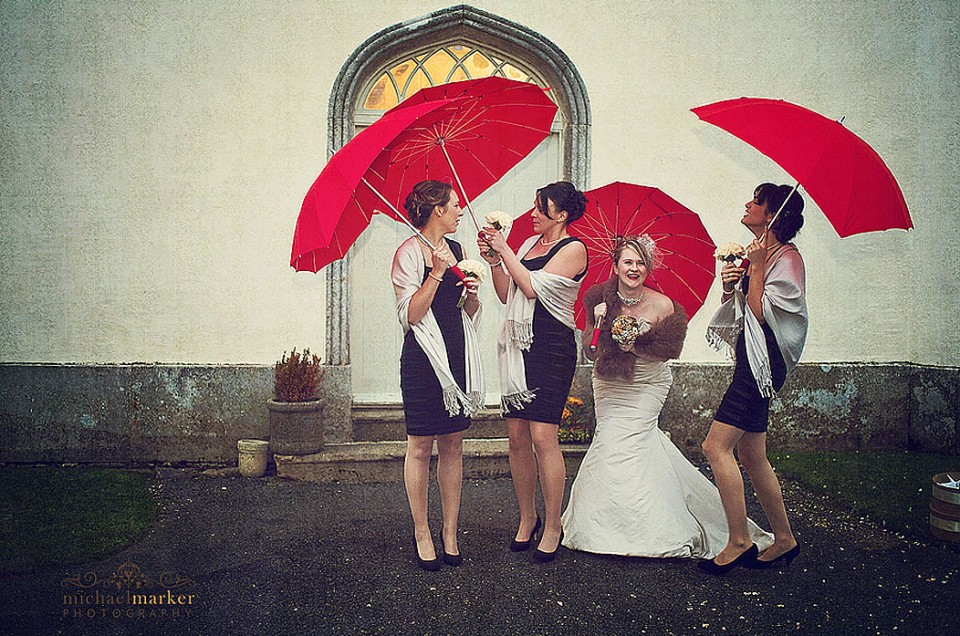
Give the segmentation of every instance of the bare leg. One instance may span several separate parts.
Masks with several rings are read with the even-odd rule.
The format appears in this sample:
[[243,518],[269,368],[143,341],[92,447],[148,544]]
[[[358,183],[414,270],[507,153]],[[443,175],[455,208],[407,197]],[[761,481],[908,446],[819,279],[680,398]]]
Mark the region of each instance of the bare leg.
[[404,483],[414,524],[414,535],[417,542],[418,551],[421,558],[428,561],[437,558],[431,535],[428,520],[428,501],[429,465],[433,444],[433,436],[416,436],[408,435],[406,452],[404,464]]
[[775,543],[762,554],[766,557],[763,561],[774,559],[796,546],[797,542],[788,520],[780,484],[768,460],[766,453],[766,433],[745,433],[737,446],[738,454],[743,465],[750,476],[755,492],[774,533]]
[[710,464],[721,499],[728,526],[728,543],[713,560],[718,565],[725,565],[731,562],[751,546],[752,542],[748,529],[743,478],[736,458],[733,451],[744,433],[741,429],[714,420],[701,448]]
[[520,523],[514,539],[525,542],[529,537],[536,522],[536,511],[535,498],[537,474],[537,459],[534,453],[531,435],[530,423],[526,420],[507,418],[507,422],[509,441],[509,459],[511,474],[520,513]]
[[437,436],[438,458],[438,479],[440,491],[443,515],[442,537],[446,553],[452,555],[459,554],[457,539],[458,518],[460,509],[462,486],[462,445],[466,430],[461,432]]
[[554,552],[559,544],[561,528],[561,509],[565,478],[565,466],[557,435],[558,429],[557,425],[538,422],[530,422],[530,429],[539,468],[539,478],[545,506],[544,528],[539,547],[542,552]]

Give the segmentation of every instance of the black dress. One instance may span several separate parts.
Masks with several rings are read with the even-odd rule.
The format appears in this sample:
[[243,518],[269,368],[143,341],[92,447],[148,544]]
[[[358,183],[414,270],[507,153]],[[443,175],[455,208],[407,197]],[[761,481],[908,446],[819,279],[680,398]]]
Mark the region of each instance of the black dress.
[[[443,393],[440,383],[426,354],[416,340],[412,329],[405,334],[400,361],[400,383],[405,415],[407,435],[427,436],[447,434],[467,430],[471,421],[462,411],[453,417],[449,416],[444,406]],[[465,390],[465,345],[461,309],[456,306],[463,289],[457,283],[459,279],[448,269],[445,273],[432,302],[431,308],[440,328],[446,348],[449,367],[459,387]],[[463,259],[462,245],[454,241],[447,240],[449,248],[458,261]],[[427,265],[422,283],[426,283],[431,267]]]
[[[559,425],[572,382],[577,362],[577,351],[574,331],[552,316],[537,299],[535,305],[532,327],[534,336],[530,349],[522,352],[527,386],[536,396],[534,400],[525,404],[518,410],[506,408],[504,417],[521,419]],[[568,237],[557,244],[547,254],[534,258],[520,260],[529,271],[542,270],[551,258],[564,246],[574,241],[581,242],[577,237]],[[587,270],[574,277],[575,282],[581,280]]]
[[[714,419],[745,431],[759,433],[766,432],[768,425],[770,399],[762,396],[748,361],[745,343],[745,334],[742,330],[736,342],[735,353],[735,367],[733,379],[722,399]],[[786,365],[775,336],[769,325],[764,322],[762,326],[772,373],[772,383],[775,390],[779,391],[785,382],[786,372]],[[743,276],[742,281],[742,289],[746,295],[749,283],[749,276]],[[748,306],[744,311],[750,311]]]

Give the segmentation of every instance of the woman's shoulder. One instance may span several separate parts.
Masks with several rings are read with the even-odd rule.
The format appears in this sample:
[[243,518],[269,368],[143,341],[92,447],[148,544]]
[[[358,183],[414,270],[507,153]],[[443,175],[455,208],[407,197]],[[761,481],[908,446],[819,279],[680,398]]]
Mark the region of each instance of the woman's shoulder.
[[663,293],[648,287],[645,292],[651,300],[652,307],[659,317],[665,317],[675,312],[675,305],[673,300]]

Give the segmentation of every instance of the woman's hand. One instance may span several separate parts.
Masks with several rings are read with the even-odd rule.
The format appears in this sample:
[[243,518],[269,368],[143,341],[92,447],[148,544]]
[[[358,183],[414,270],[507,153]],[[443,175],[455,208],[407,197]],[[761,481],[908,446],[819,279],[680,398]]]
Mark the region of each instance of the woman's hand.
[[732,263],[724,263],[721,270],[721,277],[723,284],[723,291],[726,293],[730,293],[743,276],[745,271],[743,267],[739,267]]
[[478,279],[472,275],[466,274],[464,280],[457,283],[457,286],[464,286],[466,290],[467,294],[477,295],[480,283]]
[[606,314],[607,307],[605,303],[602,302],[597,304],[594,308],[594,325],[600,325],[601,322]]
[[485,238],[485,234],[482,230],[478,236],[477,243],[479,252],[481,256],[489,265],[494,266],[500,264],[502,257],[497,252],[493,251],[490,245]]
[[[505,239],[501,231],[489,226],[485,226],[481,231],[481,239],[486,245],[490,249],[497,253],[497,257],[490,258],[499,258],[503,251],[509,249]],[[486,259],[486,250],[481,250]]]
[[443,243],[432,252],[432,273],[442,277],[446,270],[455,262],[453,256],[448,247],[445,240]]
[[758,239],[754,239],[746,248],[746,257],[750,263],[765,263],[767,256],[767,249]]

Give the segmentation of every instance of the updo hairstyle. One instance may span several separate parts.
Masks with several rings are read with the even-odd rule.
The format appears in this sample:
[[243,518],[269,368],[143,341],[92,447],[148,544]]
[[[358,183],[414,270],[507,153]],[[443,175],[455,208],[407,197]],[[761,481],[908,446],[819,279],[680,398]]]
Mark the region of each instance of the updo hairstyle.
[[425,180],[416,184],[406,198],[404,205],[411,223],[418,229],[423,228],[429,220],[436,206],[444,206],[449,202],[453,187],[448,183],[434,180]]
[[568,225],[583,216],[587,201],[586,196],[571,183],[566,181],[560,181],[543,187],[537,190],[535,201],[538,211],[550,218],[548,210],[548,199],[553,201],[558,211],[564,211],[568,213],[566,224]]
[[770,228],[779,242],[784,243],[788,242],[796,236],[805,221],[802,214],[804,202],[799,192],[795,191],[793,187],[788,185],[777,185],[770,183],[762,183],[755,190],[755,196],[758,204],[767,206],[768,211],[772,214],[776,214],[786,199],[787,203]]
[[612,259],[615,266],[618,264],[624,250],[631,249],[639,254],[649,275],[656,267],[656,247],[655,243],[649,236],[645,235],[640,236],[632,235],[617,238],[612,254]]

